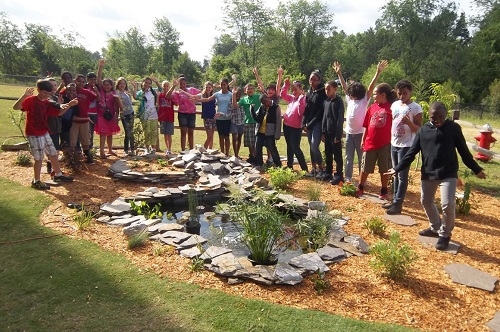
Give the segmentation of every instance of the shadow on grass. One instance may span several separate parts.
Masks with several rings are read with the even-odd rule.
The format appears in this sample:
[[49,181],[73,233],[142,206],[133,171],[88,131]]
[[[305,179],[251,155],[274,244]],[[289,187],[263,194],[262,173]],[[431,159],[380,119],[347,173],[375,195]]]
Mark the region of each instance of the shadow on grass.
[[72,330],[87,331],[287,331],[309,331],[313,325],[317,331],[405,331],[409,329],[402,327],[358,321],[311,310],[302,310],[234,296],[230,296],[219,291],[203,289],[193,285],[163,279],[154,274],[141,271],[124,257],[101,249],[96,245],[85,240],[73,239],[65,235],[8,244],[4,243],[57,234],[53,230],[43,227],[38,221],[39,214],[49,202],[47,197],[29,188],[21,187],[15,183],[0,178],[0,204],[2,211],[0,219],[0,298],[1,329],[9,330],[50,331]]

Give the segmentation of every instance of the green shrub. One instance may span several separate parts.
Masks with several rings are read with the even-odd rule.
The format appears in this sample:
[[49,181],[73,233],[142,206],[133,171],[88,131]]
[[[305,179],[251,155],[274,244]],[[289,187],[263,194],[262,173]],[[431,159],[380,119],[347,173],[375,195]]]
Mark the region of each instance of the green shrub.
[[334,217],[328,213],[324,212],[319,212],[315,217],[304,219],[299,220],[293,227],[295,232],[295,236],[307,238],[308,244],[308,248],[311,250],[316,250],[326,245],[328,241],[328,236],[330,227],[335,221]]
[[298,173],[294,172],[292,168],[280,168],[272,167],[266,170],[269,175],[272,185],[277,189],[287,189],[290,185],[296,181],[301,177],[302,177],[302,173]]
[[339,192],[341,195],[348,196],[355,196],[356,194],[357,189],[353,182],[346,182],[344,183],[340,182],[339,185]]
[[146,201],[140,201],[137,203],[134,201],[130,201],[131,209],[135,214],[139,215],[143,215],[146,219],[161,218],[162,216],[161,207],[160,203],[155,204],[152,208]]
[[386,228],[387,227],[385,222],[379,217],[373,217],[369,219],[364,221],[364,227],[368,230],[370,234],[382,235],[385,234]]
[[92,225],[94,217],[98,214],[90,210],[85,209],[83,202],[80,209],[73,217],[73,221],[75,222],[77,230],[82,231]]
[[471,193],[471,187],[470,183],[466,182],[464,185],[464,191],[463,196],[457,197],[456,198],[456,211],[458,214],[467,215],[469,214],[471,207],[471,205],[469,201]]
[[20,166],[31,166],[31,156],[29,153],[21,151],[18,154],[16,157],[15,161],[15,165]]
[[127,247],[128,249],[132,249],[143,246],[145,245],[148,239],[149,235],[146,229],[143,231],[138,233],[132,236],[128,239]]
[[307,195],[309,200],[312,201],[318,201],[320,200],[321,190],[321,186],[319,182],[315,182],[314,184],[308,186],[306,192],[307,190]]
[[416,254],[408,244],[400,244],[401,240],[400,233],[394,232],[390,234],[389,241],[379,241],[370,249],[370,253],[374,255],[374,259],[370,263],[370,264],[374,270],[382,275],[391,279],[400,279],[406,276],[411,265],[417,258]]
[[318,295],[322,295],[325,290],[329,288],[330,288],[330,284],[328,280],[325,279],[325,273],[320,271],[319,267],[316,273],[316,277],[312,277],[311,279],[313,283],[313,286],[317,294]]

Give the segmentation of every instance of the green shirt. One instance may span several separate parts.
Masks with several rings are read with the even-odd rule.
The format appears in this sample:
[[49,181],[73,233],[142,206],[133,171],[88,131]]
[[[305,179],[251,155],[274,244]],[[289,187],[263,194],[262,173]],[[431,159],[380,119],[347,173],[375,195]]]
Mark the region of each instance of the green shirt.
[[260,94],[254,94],[251,96],[245,96],[241,98],[238,102],[238,105],[244,107],[245,117],[244,123],[247,124],[255,124],[256,122],[252,117],[250,109],[250,105],[254,104],[254,109],[257,110],[260,106],[261,104],[259,100],[260,96]]

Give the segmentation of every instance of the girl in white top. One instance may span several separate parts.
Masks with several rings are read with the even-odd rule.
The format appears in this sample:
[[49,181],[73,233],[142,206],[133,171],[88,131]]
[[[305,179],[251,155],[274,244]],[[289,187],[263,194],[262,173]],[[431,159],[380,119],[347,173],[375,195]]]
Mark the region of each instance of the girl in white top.
[[350,183],[353,173],[354,152],[357,152],[358,162],[358,172],[360,171],[362,154],[361,147],[362,136],[364,131],[363,124],[369,101],[371,97],[378,78],[381,72],[387,67],[388,63],[385,59],[378,63],[376,72],[371,82],[367,91],[361,83],[357,82],[353,82],[348,87],[341,71],[341,64],[337,61],[334,62],[333,67],[338,76],[346,96],[347,105],[345,126],[346,138],[345,146],[346,150],[345,181]]

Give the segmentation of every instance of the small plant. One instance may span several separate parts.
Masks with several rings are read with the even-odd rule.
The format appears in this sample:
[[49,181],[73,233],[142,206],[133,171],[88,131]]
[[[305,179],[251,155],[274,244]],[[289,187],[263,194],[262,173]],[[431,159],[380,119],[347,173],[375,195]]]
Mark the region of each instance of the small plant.
[[82,153],[79,151],[75,149],[68,146],[67,146],[62,149],[65,165],[66,165],[74,171],[76,171],[81,170],[83,165],[82,160]]
[[[468,215],[470,211],[471,207],[471,205],[469,201],[471,194],[471,186],[469,182],[465,182],[464,185],[464,190],[463,195],[457,195],[455,201],[456,205],[456,213],[464,215]],[[464,170],[464,179],[466,179],[471,174],[468,170]]]
[[156,256],[162,256],[166,251],[166,246],[165,246],[158,242],[153,247],[153,255]]
[[316,277],[312,277],[311,279],[313,283],[313,286],[317,294],[318,295],[322,295],[325,290],[330,288],[330,284],[328,280],[325,279],[325,273],[323,272],[318,268],[317,272],[316,273]]
[[288,168],[280,168],[272,167],[266,170],[269,175],[272,185],[277,189],[285,189],[289,188],[291,184],[298,180],[302,175],[301,173],[297,173],[292,170],[294,169]]
[[406,276],[411,265],[417,258],[416,254],[408,244],[400,244],[401,240],[399,233],[394,232],[390,234],[389,241],[379,241],[370,249],[370,253],[374,255],[374,259],[370,263],[370,264],[374,270],[391,279],[400,279]]
[[344,182],[346,183],[340,182],[339,184],[339,193],[344,196],[355,196],[356,194],[357,189],[353,182]]
[[135,212],[135,214],[139,215],[143,215],[146,219],[152,219],[157,217],[160,218],[162,217],[161,207],[160,203],[155,204],[151,209],[151,207],[148,203],[144,201],[139,201],[141,202],[137,203],[134,201],[129,202],[131,206],[131,210]]
[[192,257],[191,263],[190,270],[194,272],[198,272],[203,270],[204,268],[204,260],[199,257],[194,257],[193,259]]
[[160,167],[167,167],[168,165],[168,161],[162,158],[158,158],[157,161]]
[[364,221],[364,227],[368,230],[370,234],[382,235],[385,234],[386,228],[387,227],[385,222],[379,217],[373,217],[369,219]]
[[138,233],[132,236],[128,239],[127,247],[128,249],[132,249],[143,246],[145,245],[148,239],[149,235],[146,229],[143,231]]
[[328,236],[329,230],[331,226],[335,221],[335,217],[327,213],[323,212],[319,212],[316,216],[311,218],[300,220],[294,225],[294,228],[297,236],[304,238],[307,238],[308,248],[311,250],[316,250],[321,247],[325,246],[328,241]]
[[11,109],[9,112],[9,117],[11,121],[12,124],[17,127],[22,137],[26,140],[25,131],[24,132],[26,117],[25,112],[21,112],[15,111]]
[[20,166],[30,166],[31,164],[31,157],[29,153],[21,151],[21,152],[18,153],[15,160],[15,165]]
[[75,222],[77,229],[77,230],[82,231],[92,225],[94,217],[98,214],[92,211],[85,209],[83,202],[82,201],[81,208],[75,214],[73,217],[73,221]]
[[306,189],[308,199],[311,201],[319,201],[320,199],[321,191],[321,187],[320,183],[317,182],[307,187],[307,191]]

